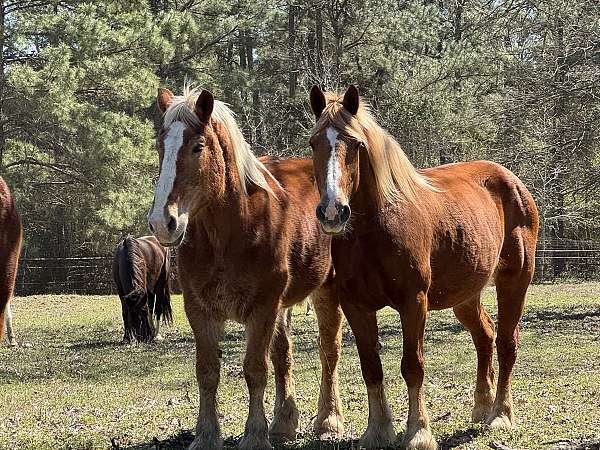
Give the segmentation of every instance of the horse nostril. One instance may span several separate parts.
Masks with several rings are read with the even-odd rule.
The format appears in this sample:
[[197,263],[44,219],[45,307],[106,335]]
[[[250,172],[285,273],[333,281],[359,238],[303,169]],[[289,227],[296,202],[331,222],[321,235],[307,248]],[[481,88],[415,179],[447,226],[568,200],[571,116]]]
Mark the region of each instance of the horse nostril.
[[339,213],[341,222],[346,222],[349,218],[351,214],[351,210],[349,206],[350,205],[343,205],[342,208],[341,213]]
[[319,221],[323,222],[324,220],[325,222],[325,209],[320,203],[316,208],[316,215]]
[[154,227],[151,222],[148,222],[148,225],[151,232],[154,233],[155,231]]
[[177,228],[177,220],[174,216],[170,216],[169,221],[167,225],[167,228],[170,233],[173,233]]

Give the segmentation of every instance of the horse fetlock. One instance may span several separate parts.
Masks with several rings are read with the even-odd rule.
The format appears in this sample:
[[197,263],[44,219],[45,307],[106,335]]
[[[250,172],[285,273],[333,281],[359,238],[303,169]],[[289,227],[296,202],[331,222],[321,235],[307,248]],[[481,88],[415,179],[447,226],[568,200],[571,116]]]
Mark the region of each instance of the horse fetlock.
[[408,430],[404,437],[402,446],[407,450],[437,450],[437,443],[433,436],[428,428],[419,428],[414,430]]
[[334,439],[338,439],[342,437],[345,430],[343,416],[339,413],[332,412],[328,415],[322,414],[324,415],[319,414],[313,423],[313,429],[315,433],[321,440]]
[[494,401],[493,395],[489,394],[485,394],[478,395],[476,392],[474,406],[472,412],[472,421],[477,423],[481,422],[485,422],[491,413]]
[[365,432],[359,441],[359,445],[367,449],[379,449],[393,446],[396,439],[396,434],[391,420],[386,419],[381,421],[370,421]]

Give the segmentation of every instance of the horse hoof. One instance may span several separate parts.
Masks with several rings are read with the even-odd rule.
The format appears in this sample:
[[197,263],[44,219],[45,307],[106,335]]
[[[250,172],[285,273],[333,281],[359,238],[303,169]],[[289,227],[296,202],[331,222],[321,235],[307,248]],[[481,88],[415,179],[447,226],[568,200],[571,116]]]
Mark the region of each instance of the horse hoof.
[[412,433],[405,435],[403,442],[403,447],[407,450],[437,450],[437,443],[428,429],[422,428]]
[[268,433],[270,441],[279,443],[293,441],[296,439],[297,430],[299,418],[299,414],[295,404],[290,404],[286,403],[277,413],[270,424]]
[[373,423],[368,425],[367,429],[364,433],[359,442],[359,445],[367,449],[379,449],[393,446],[396,439],[396,434],[390,420],[383,423]]
[[506,414],[502,414],[497,416],[490,416],[486,421],[486,427],[490,430],[511,430],[514,426],[510,418]]
[[491,405],[475,405],[472,411],[472,422],[477,423],[484,423],[489,416],[491,411]]
[[215,436],[197,436],[187,450],[223,450],[223,442],[222,438]]
[[267,438],[262,436],[251,435],[247,435],[243,437],[238,446],[239,450],[274,450]]
[[341,439],[343,437],[345,429],[344,430],[343,418],[341,415],[333,414],[323,419],[317,417],[313,424],[313,429],[316,436],[321,440]]
[[16,339],[12,338],[14,339],[9,340],[9,346],[13,348],[18,348],[19,346],[19,345]]

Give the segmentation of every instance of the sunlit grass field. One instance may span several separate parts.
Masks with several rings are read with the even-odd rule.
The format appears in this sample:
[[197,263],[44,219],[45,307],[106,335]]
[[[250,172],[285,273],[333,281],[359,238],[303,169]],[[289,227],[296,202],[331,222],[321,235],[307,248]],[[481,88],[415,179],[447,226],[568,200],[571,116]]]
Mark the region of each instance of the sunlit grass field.
[[[198,403],[194,375],[194,345],[189,327],[183,313],[181,296],[174,296],[175,324],[162,330],[166,340],[154,345],[127,346],[122,344],[120,305],[116,296],[32,296],[14,300],[15,326],[21,348],[0,347],[0,449],[182,449],[192,441]],[[469,422],[475,376],[475,352],[468,334],[448,310],[430,314],[426,336],[426,399],[432,421],[432,430],[441,448],[484,449],[500,445],[513,449],[570,448],[600,448],[600,413],[600,283],[535,286],[530,291],[526,313],[521,326],[521,345],[513,385],[518,428],[512,432],[490,433]],[[346,324],[340,378],[347,433],[343,442],[317,442],[310,434],[310,423],[315,413],[320,375],[315,319],[297,307],[294,316],[297,402],[301,413],[298,441],[284,448],[311,450],[357,448],[356,440],[367,424],[367,401],[353,337]],[[244,343],[243,327],[230,323],[222,346],[223,352],[219,408],[228,448],[233,448],[243,430],[247,405],[242,366]],[[382,353],[388,393],[399,433],[403,430],[407,412],[407,398],[400,370],[402,342],[398,315],[388,308],[379,313]],[[491,288],[484,298],[489,312],[496,316],[494,292]],[[272,410],[274,393],[271,376],[266,396],[267,407]]]

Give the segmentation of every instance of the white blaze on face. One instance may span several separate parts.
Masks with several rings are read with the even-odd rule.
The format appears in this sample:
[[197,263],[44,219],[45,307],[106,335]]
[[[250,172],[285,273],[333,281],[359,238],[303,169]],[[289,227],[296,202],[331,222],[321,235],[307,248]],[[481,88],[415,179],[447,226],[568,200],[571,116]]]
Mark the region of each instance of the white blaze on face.
[[326,190],[328,202],[325,212],[325,217],[329,220],[334,220],[337,213],[337,210],[335,206],[335,202],[339,194],[339,181],[341,177],[341,169],[337,158],[336,149],[338,131],[331,127],[328,127],[326,131],[326,135],[329,141],[331,148],[330,156],[327,164],[326,181]]
[[169,196],[172,191],[176,175],[176,167],[179,152],[183,144],[183,137],[186,127],[184,123],[177,121],[171,124],[164,140],[164,149],[163,160],[159,179],[156,187],[154,204],[151,216],[154,216],[160,220],[164,221],[164,212]]

